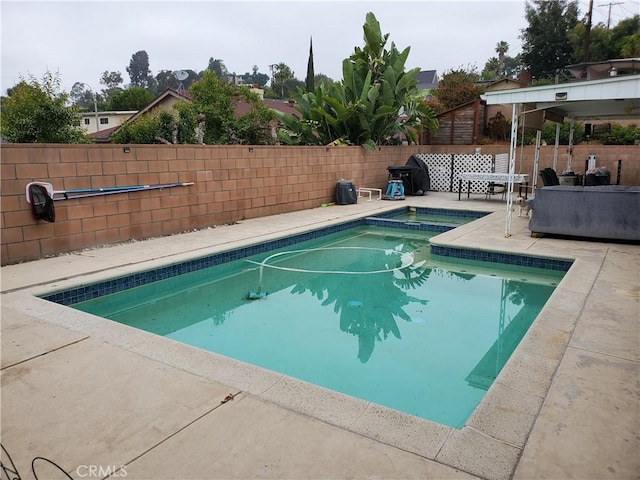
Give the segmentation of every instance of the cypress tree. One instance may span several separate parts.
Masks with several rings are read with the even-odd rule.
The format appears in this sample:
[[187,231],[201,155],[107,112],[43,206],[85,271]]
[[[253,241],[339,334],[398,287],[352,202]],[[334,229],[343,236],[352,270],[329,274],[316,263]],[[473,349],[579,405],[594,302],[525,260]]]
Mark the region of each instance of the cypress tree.
[[307,74],[305,82],[307,92],[311,92],[314,91],[315,78],[314,69],[313,58],[312,41],[312,37],[310,40],[310,49],[307,70]]

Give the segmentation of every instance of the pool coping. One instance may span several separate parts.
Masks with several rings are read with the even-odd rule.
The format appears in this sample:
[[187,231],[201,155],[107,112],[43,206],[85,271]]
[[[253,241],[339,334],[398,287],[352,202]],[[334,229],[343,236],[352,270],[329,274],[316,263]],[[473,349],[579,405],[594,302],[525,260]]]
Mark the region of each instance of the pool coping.
[[[46,300],[68,306],[169,278],[202,270],[263,253],[269,253],[281,248],[293,246],[305,241],[318,238],[364,226],[391,228],[397,231],[406,230],[416,232],[443,233],[462,226],[394,220],[392,214],[397,210],[392,210],[379,216],[367,216],[300,233],[222,251],[211,254],[198,256],[182,262],[171,262],[148,269],[144,269],[114,278],[91,283],[83,282],[74,287],[60,289],[59,287],[38,295]],[[445,260],[450,259],[452,263],[464,260],[499,263],[505,265],[567,272],[573,261],[562,258],[552,258],[539,255],[535,256],[439,245],[430,245],[431,255]],[[476,220],[485,215],[465,215]],[[418,210],[435,210],[431,208]]]
[[[597,255],[588,260],[576,257],[573,264],[480,404],[462,429],[458,430],[405,414],[221,356],[42,300],[34,296],[83,281],[90,284],[100,278],[113,278],[137,270],[144,264],[146,268],[179,261],[181,257],[193,257],[193,252],[157,259],[12,291],[3,295],[3,306],[28,312],[30,316],[77,331],[124,349],[180,369],[332,425],[487,479],[511,478],[547,393],[603,259]],[[461,240],[474,230],[497,224],[496,219],[504,216],[501,211],[433,238],[431,244],[479,249],[479,245]],[[220,245],[199,250],[198,255],[222,250]],[[567,254],[557,258],[570,258]]]

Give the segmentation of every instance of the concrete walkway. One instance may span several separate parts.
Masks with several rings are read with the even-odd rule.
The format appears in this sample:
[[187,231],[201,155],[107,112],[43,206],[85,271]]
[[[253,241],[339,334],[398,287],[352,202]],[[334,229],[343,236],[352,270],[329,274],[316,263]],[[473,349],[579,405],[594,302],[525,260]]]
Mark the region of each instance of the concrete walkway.
[[[504,237],[504,203],[478,195],[458,202],[456,194],[430,193],[424,197],[410,197],[404,202],[368,201],[246,221],[186,234],[84,251],[2,268],[1,418],[2,464],[24,479],[67,478],[188,479],[322,479],[345,478],[424,479],[640,479],[640,246],[530,237],[526,219],[513,216],[512,237]],[[39,299],[36,295],[212,253],[407,205],[491,211],[497,212],[432,239],[438,244],[576,260],[467,424],[459,430],[439,425],[121,325]]]

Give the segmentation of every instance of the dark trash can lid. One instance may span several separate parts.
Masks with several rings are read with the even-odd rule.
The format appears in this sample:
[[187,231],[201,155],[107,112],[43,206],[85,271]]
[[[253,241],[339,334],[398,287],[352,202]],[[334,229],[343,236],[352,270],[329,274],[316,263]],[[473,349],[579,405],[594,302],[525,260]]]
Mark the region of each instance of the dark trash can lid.
[[400,166],[388,166],[387,168],[389,172],[395,171],[399,171],[410,172],[412,169],[412,167],[408,165],[404,165]]

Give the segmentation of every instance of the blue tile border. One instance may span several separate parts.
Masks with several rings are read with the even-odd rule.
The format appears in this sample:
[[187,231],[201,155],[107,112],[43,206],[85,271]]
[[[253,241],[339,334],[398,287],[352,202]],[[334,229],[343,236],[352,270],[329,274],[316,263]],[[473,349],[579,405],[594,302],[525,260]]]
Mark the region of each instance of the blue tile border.
[[376,215],[376,218],[390,218],[407,213],[411,210],[415,210],[416,214],[435,215],[475,219],[481,218],[491,213],[490,212],[462,210],[444,209],[438,209],[426,207],[404,207],[399,209],[393,210]]
[[369,226],[386,227],[390,228],[417,231],[437,233],[443,233],[453,229],[460,225],[434,224],[420,222],[416,222],[401,220],[395,220],[392,218],[386,218],[368,217],[364,219],[365,224]]
[[40,298],[67,306],[143,285],[208,268],[261,253],[267,252],[299,243],[364,225],[364,218],[352,221],[302,233],[241,248],[183,262],[110,280],[65,291],[51,293]]
[[452,258],[504,264],[518,266],[544,269],[558,271],[568,271],[574,261],[559,259],[554,259],[496,252],[447,247],[435,245],[431,245],[430,250],[431,254]]
[[[222,264],[254,255],[267,252],[363,225],[432,233],[443,233],[456,227],[458,225],[434,224],[396,220],[389,217],[408,211],[408,207],[372,217],[367,217],[274,240],[183,262],[106,281],[59,292],[55,292],[41,297],[46,300],[68,306],[121,291]],[[571,265],[571,261],[483,251],[431,245],[431,254],[468,260],[473,260],[562,271],[567,271]],[[441,209],[417,208],[417,213],[448,215],[459,214],[466,217],[479,218],[485,216],[487,212],[460,211]]]

